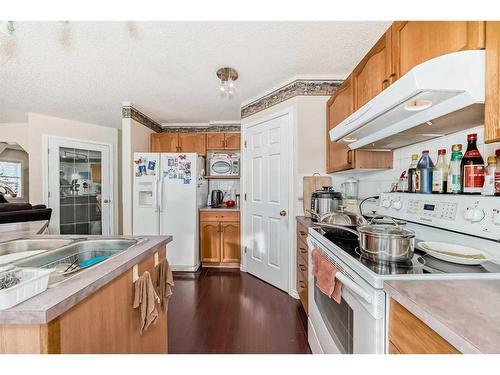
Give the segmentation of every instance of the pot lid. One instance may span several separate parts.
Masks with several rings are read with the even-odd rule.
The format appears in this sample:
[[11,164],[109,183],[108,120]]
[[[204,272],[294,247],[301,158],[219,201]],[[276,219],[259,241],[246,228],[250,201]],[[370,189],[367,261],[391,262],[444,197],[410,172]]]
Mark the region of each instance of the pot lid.
[[323,189],[315,190],[313,193],[313,197],[322,198],[341,198],[342,194],[339,192],[334,191],[333,187],[329,186],[325,186],[321,188]]
[[333,212],[323,215],[319,220],[319,222],[326,224],[342,226],[355,226],[359,225],[364,222],[363,218],[355,213],[342,210],[343,211],[337,212]]

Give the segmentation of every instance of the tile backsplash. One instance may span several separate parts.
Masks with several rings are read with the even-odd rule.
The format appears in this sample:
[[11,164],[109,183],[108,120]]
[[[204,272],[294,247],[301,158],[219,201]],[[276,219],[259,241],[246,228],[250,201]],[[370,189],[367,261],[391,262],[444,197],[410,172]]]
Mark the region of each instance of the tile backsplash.
[[364,172],[354,171],[351,173],[333,174],[333,183],[334,189],[340,191],[342,182],[349,177],[356,177],[359,181],[359,197],[363,198],[374,195],[378,195],[382,192],[389,191],[392,183],[398,179],[402,171],[408,169],[411,161],[411,155],[415,153],[421,155],[422,150],[429,150],[433,162],[436,163],[438,149],[445,148],[447,151],[447,162],[449,162],[451,155],[451,148],[453,144],[461,143],[464,153],[467,147],[467,135],[471,133],[477,133],[478,137],[477,141],[477,145],[485,162],[488,156],[494,155],[496,149],[500,149],[500,143],[484,144],[484,126],[479,126],[428,141],[415,144],[394,150],[393,155],[393,169],[389,170]]
[[233,188],[235,190],[235,194],[240,194],[240,180],[234,179],[236,180],[209,180],[209,196],[210,198],[211,191],[216,189],[228,194],[226,194],[225,200],[229,199],[230,193]]

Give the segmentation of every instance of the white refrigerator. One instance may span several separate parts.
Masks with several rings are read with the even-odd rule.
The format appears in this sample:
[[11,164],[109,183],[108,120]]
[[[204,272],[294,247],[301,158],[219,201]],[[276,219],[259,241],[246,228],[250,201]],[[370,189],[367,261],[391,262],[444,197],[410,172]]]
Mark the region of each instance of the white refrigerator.
[[204,158],[195,153],[134,153],[133,221],[132,228],[134,235],[173,235],[173,241],[167,245],[167,257],[173,271],[196,271],[200,266],[199,243],[199,208],[206,205],[208,193],[208,181],[204,178],[205,172],[205,163]]

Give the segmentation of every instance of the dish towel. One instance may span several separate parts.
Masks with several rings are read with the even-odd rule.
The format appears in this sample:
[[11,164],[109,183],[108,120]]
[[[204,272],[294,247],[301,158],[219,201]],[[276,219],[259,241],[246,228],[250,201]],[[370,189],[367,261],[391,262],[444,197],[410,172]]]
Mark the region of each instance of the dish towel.
[[167,259],[165,258],[155,267],[156,273],[156,283],[161,301],[161,304],[165,309],[166,312],[168,309],[168,303],[171,296],[173,294],[172,289],[174,285],[173,275]]
[[330,261],[323,256],[319,251],[315,249],[311,252],[313,268],[312,272],[316,279],[316,286],[326,295],[331,298],[336,302],[340,304],[341,300],[342,284],[336,277],[338,269],[330,263]]
[[156,293],[151,278],[150,273],[146,271],[135,281],[135,292],[133,306],[134,309],[140,308],[141,317],[140,334],[142,334],[152,323],[156,323],[156,319],[158,318],[158,312],[155,303],[160,301],[160,299]]

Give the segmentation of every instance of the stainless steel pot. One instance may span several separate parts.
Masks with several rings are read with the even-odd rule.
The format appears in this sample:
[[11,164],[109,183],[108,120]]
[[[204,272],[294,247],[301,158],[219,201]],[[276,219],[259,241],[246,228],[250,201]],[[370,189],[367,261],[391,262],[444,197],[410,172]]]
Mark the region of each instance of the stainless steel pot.
[[375,261],[396,262],[407,262],[411,260],[414,254],[415,242],[415,234],[413,231],[400,227],[394,219],[394,225],[382,224],[373,224],[371,221],[367,224],[358,227],[360,249],[363,255],[370,259]]

